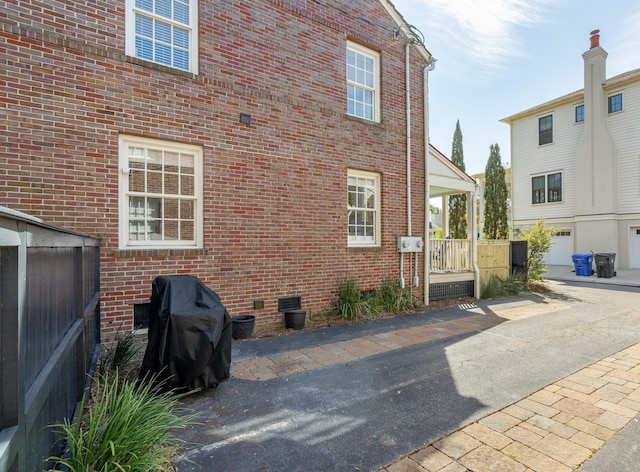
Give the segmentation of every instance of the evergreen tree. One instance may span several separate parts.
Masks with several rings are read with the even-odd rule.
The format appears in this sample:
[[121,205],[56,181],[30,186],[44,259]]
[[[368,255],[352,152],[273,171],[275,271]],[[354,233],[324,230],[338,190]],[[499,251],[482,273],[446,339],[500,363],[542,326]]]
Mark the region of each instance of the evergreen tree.
[[[459,194],[453,195],[449,198],[449,228],[450,236],[454,239],[465,239],[468,237],[467,232],[467,194]],[[462,138],[463,140],[459,119],[456,124],[456,128],[453,137],[451,157],[452,162],[465,171]]]
[[485,203],[484,214],[484,233],[487,239],[507,239],[508,235],[508,224],[507,222],[508,214],[507,202],[508,198],[507,187],[505,179],[505,171],[502,165],[499,144],[490,145],[490,155],[485,170],[485,178],[484,199]]

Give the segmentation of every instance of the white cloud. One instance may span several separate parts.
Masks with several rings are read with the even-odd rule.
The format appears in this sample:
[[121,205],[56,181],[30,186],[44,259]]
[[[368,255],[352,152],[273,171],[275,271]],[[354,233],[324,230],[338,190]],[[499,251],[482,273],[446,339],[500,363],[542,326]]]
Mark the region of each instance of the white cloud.
[[[406,17],[425,34],[427,48],[438,47],[431,51],[438,57],[438,49],[446,53],[449,70],[458,77],[466,71],[474,69],[473,80],[478,80],[482,75],[484,79],[491,78],[509,59],[522,55],[521,29],[544,21],[546,9],[552,0],[416,0],[413,4],[413,14]],[[397,0],[396,4],[404,4],[403,0]]]
[[611,32],[607,31],[606,34],[611,36],[611,40],[607,40],[603,46],[610,53],[607,66],[607,75],[610,76],[619,74],[634,69],[640,68],[640,48],[637,47],[640,42],[640,30],[638,27],[640,20],[640,7],[636,7],[637,11],[625,16],[621,23],[620,28]]

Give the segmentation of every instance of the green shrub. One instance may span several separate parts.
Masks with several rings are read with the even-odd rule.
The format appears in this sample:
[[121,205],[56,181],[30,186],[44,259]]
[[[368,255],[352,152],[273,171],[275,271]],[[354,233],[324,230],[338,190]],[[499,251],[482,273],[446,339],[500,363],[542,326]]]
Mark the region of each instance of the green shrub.
[[47,460],[67,466],[71,472],[110,472],[114,471],[131,472],[166,471],[181,442],[170,435],[172,430],[183,427],[192,421],[194,417],[187,415],[177,415],[181,411],[176,408],[178,397],[174,397],[171,392],[162,393],[152,378],[144,382],[118,381],[118,370],[110,376],[99,376],[96,380],[97,388],[90,405],[83,399],[81,403],[77,422],[73,425],[68,419],[52,426],[56,432],[65,436],[67,452],[63,457],[51,457]]
[[417,305],[417,301],[408,287],[402,288],[399,279],[386,278],[383,282],[380,288],[376,293],[374,300],[375,306],[381,311],[395,314],[414,309]]
[[356,320],[360,318],[367,317],[372,314],[372,308],[369,301],[371,297],[363,294],[354,278],[348,277],[338,283],[337,292],[332,301],[332,305],[329,311],[330,316],[334,316],[349,320]]
[[527,229],[520,235],[520,239],[527,241],[528,256],[527,260],[528,276],[528,280],[531,282],[541,281],[546,270],[546,265],[543,260],[545,254],[553,247],[552,238],[556,231],[553,227],[544,226],[544,219],[540,219],[533,227]]

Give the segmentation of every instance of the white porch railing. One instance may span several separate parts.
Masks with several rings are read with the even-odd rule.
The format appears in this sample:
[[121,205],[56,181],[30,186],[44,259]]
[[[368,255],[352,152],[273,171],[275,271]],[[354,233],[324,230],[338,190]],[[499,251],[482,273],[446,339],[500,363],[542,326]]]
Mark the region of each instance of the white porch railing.
[[451,239],[432,239],[429,241],[430,249],[430,272],[463,272],[472,270],[471,245],[471,240]]

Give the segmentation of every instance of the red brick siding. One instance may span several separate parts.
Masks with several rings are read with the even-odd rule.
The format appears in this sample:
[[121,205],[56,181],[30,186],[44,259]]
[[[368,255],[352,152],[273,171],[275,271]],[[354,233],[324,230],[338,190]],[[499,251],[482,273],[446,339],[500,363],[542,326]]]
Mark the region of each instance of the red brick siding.
[[[387,276],[397,277],[400,270],[395,238],[407,231],[406,199],[405,42],[392,37],[395,26],[377,0],[331,2],[255,1],[199,2],[199,75],[195,76],[125,57],[124,3],[70,1],[0,3],[0,103],[4,112],[0,121],[0,204],[101,238],[103,339],[109,339],[121,324],[130,329],[134,304],[148,301],[152,279],[159,274],[194,273],[219,294],[231,314],[256,313],[259,324],[282,320],[276,306],[279,297],[301,295],[304,309],[315,311],[328,307],[337,280],[349,274],[357,277],[364,289],[376,287]],[[136,135],[202,146],[204,161],[204,248],[200,250],[119,251],[118,246],[118,134]],[[382,247],[378,249],[347,249],[346,176],[348,168],[379,172],[382,177]],[[345,115],[345,51],[347,38],[381,51],[381,124],[369,124]],[[413,234],[422,235],[424,227],[424,149],[422,143],[422,62],[412,47],[412,174]],[[251,125],[239,124],[239,113],[251,114]],[[265,309],[253,311],[253,299],[264,299]]]

